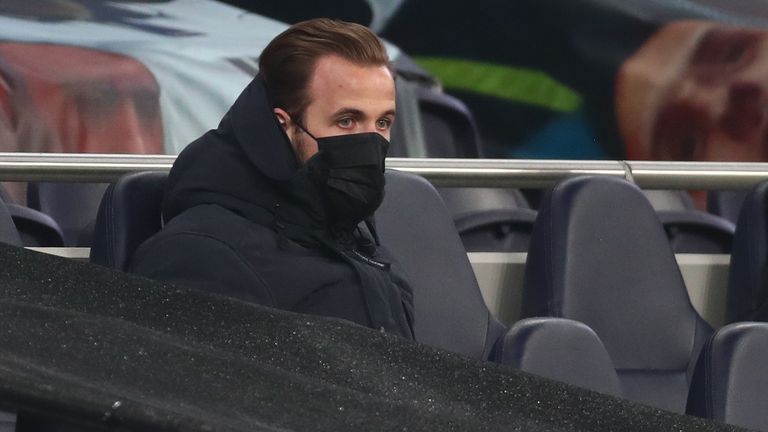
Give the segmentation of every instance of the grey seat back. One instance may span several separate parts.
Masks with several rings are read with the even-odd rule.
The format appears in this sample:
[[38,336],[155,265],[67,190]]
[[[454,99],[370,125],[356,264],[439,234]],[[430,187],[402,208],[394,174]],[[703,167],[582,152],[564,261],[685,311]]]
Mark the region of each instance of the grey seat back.
[[487,359],[504,328],[490,313],[483,299],[469,261],[450,216],[439,194],[431,184],[420,176],[389,170],[386,174],[386,194],[384,202],[376,213],[376,224],[382,244],[397,258],[414,290],[415,316],[415,334],[418,341],[434,346],[463,354],[476,359]]
[[460,100],[446,93],[424,88],[418,88],[418,97],[422,126],[429,157],[477,158],[482,156],[478,130],[473,116],[465,104]]
[[726,322],[747,321],[768,321],[768,273],[766,269],[768,262],[768,181],[763,181],[754,186],[744,199],[737,221],[729,269],[729,276],[726,305]]
[[505,341],[500,357],[502,363],[533,374],[619,397],[623,395],[619,379],[611,359],[599,338],[592,329],[580,322],[568,319],[539,317],[523,319],[516,322],[505,336]]
[[11,203],[6,203],[6,207],[11,216],[22,242],[23,246],[38,247],[63,247],[64,245],[62,230],[54,219],[42,212],[22,205]]
[[687,410],[689,414],[743,427],[756,430],[768,431],[768,396],[765,391],[768,386],[768,375],[765,371],[765,363],[768,356],[768,323],[743,322],[728,325],[719,329],[703,349],[699,360],[691,387]]
[[680,190],[643,190],[645,195],[655,209],[675,253],[704,253],[727,254],[731,252],[732,245],[735,229],[733,222],[721,216],[698,210],[688,192]]
[[16,246],[22,246],[22,239],[14,222],[12,215],[4,201],[0,198],[0,242]]
[[711,333],[711,328],[697,313],[691,303],[678,266],[660,222],[654,210],[638,187],[622,179],[603,177],[578,177],[559,182],[542,202],[532,236],[527,260],[523,294],[523,316],[550,316],[567,318],[583,322],[595,331],[605,346],[616,367],[626,398],[676,412],[684,412],[689,382],[699,350]]
[[64,244],[68,246],[90,246],[93,234],[93,229],[99,205],[107,187],[108,183],[80,183],[58,182],[30,182],[27,188],[27,202],[30,207],[42,212],[55,220],[62,231]]
[[749,190],[739,189],[741,190],[711,190],[707,192],[707,212],[724,218],[736,224],[740,210]]
[[93,243],[90,253],[91,262],[119,270],[126,271],[132,255],[139,245],[162,228],[161,209],[165,183],[168,173],[159,171],[145,171],[126,174],[108,187],[100,204],[95,225]]
[[520,190],[511,188],[480,188],[458,187],[444,187],[438,189],[450,212],[463,243],[468,252],[527,252],[536,212],[531,208],[527,200]]
[[398,113],[402,110],[405,115],[394,124],[389,155],[394,157],[472,158],[482,157],[479,133],[473,115],[462,101],[437,88],[414,81],[410,82],[404,77],[397,81],[397,97]]

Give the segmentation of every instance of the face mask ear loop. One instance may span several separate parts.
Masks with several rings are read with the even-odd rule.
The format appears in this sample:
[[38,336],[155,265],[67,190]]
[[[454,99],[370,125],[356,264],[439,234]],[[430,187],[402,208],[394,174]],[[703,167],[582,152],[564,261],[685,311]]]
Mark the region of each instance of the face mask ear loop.
[[294,121],[294,124],[300,129],[314,140],[317,142],[318,141],[316,137],[307,130],[300,122],[296,121]]

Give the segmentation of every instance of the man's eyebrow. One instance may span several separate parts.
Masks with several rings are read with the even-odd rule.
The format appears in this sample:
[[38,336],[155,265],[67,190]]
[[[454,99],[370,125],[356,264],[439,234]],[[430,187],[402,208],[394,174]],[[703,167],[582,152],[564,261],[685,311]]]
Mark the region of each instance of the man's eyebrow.
[[334,112],[332,116],[335,117],[343,114],[347,115],[351,115],[357,117],[361,117],[365,114],[360,110],[355,108],[343,107]]
[[[364,112],[358,109],[349,107],[343,107],[334,112],[332,116],[335,117],[342,115],[351,115],[357,117],[362,117],[365,115]],[[389,109],[382,114],[382,116],[395,116],[396,112],[395,109]]]

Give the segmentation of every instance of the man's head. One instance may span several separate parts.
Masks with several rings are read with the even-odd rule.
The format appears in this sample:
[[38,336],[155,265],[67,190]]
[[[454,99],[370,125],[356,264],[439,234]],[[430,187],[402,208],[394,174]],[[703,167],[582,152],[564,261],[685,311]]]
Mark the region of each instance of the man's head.
[[768,31],[733,27],[709,21],[677,21],[663,26],[636,52],[623,64],[617,79],[616,98],[617,118],[629,159],[736,161],[768,161]]
[[316,19],[295,24],[272,40],[262,53],[259,63],[260,73],[265,82],[275,107],[274,112],[290,140],[298,159],[303,163],[317,152],[317,143],[306,131],[316,138],[366,132],[377,132],[389,140],[391,127],[395,114],[395,91],[394,80],[386,50],[381,41],[368,29],[361,25],[326,19]]

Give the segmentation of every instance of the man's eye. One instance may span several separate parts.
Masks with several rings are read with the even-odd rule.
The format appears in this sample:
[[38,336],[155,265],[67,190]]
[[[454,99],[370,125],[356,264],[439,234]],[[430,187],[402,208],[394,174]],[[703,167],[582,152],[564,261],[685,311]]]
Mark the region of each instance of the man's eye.
[[337,121],[338,126],[342,128],[347,128],[352,127],[353,123],[353,120],[350,118],[343,118]]
[[392,123],[393,122],[389,119],[378,119],[376,123],[376,127],[379,129],[385,130],[390,128]]

